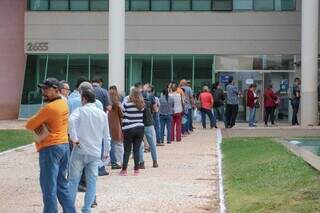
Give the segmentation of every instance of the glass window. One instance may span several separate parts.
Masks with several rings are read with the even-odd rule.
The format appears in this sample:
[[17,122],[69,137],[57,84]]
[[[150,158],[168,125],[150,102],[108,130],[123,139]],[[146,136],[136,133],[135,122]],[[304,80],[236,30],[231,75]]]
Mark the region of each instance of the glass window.
[[170,9],[170,0],[152,0],[151,3],[151,10],[154,11],[169,11]]
[[109,4],[108,0],[90,0],[90,10],[95,11],[106,11],[108,10],[108,6]]
[[253,70],[262,70],[266,67],[266,63],[264,63],[265,61],[263,57],[264,56],[260,56],[256,55],[258,56],[253,56],[253,64],[252,66]]
[[128,11],[130,10],[130,0],[126,0],[125,3],[125,10]]
[[197,11],[208,11],[212,9],[211,0],[193,0],[192,3],[192,10]]
[[154,56],[153,59],[153,78],[152,83],[155,87],[157,92],[158,91],[162,91],[167,85],[171,80],[171,56]]
[[41,106],[42,102],[42,94],[41,90],[36,86],[43,81],[45,77],[45,73],[47,57],[46,55],[28,55],[27,58],[25,74],[24,79],[23,90],[21,98],[21,103],[20,107],[19,118],[28,118],[36,113]]
[[236,10],[252,10],[253,8],[253,0],[233,0],[233,9]]
[[71,10],[80,11],[88,11],[89,9],[89,0],[70,0],[70,8]]
[[178,82],[182,79],[192,80],[193,59],[193,57],[191,56],[173,56],[173,80],[177,82]]
[[58,79],[59,80],[66,80],[67,66],[67,56],[65,55],[49,55],[48,58],[47,77],[53,77]]
[[213,10],[228,11],[233,9],[232,2],[232,0],[213,0]]
[[30,0],[29,2],[30,10],[48,10],[48,0]]
[[177,11],[190,11],[191,9],[191,0],[172,0],[172,10]]
[[132,56],[132,64],[130,61],[131,68],[131,72],[129,76],[129,80],[131,84],[132,85],[133,85],[138,82],[146,83],[150,83],[151,81],[151,56],[145,56],[141,55],[143,56]]
[[64,11],[65,10],[69,10],[69,4],[68,0],[50,0],[50,10],[55,10],[59,11],[60,10]]
[[194,89],[195,93],[199,93],[201,90],[202,86],[206,85],[210,86],[212,83],[212,71],[213,61],[213,57],[212,55],[210,56],[195,56],[194,61]]
[[215,61],[216,70],[221,71],[240,70],[252,70],[253,61],[253,57],[252,56],[240,55],[227,55],[225,56],[216,56]]
[[70,86],[71,89],[75,89],[76,83],[78,79],[78,78],[82,77],[86,79],[89,79],[89,60],[88,55],[70,55],[69,58],[69,62],[68,77],[67,81],[69,82]]
[[274,0],[254,0],[254,9],[256,10],[260,10],[264,11],[269,10],[274,10]]
[[150,1],[148,0],[131,0],[131,10],[134,11],[146,11],[150,10]]
[[296,1],[294,0],[275,0],[275,9],[279,11],[282,11],[295,10],[296,5]]
[[91,55],[90,58],[90,79],[95,79],[99,78],[103,80],[103,87],[107,89],[108,87],[108,59],[107,55]]

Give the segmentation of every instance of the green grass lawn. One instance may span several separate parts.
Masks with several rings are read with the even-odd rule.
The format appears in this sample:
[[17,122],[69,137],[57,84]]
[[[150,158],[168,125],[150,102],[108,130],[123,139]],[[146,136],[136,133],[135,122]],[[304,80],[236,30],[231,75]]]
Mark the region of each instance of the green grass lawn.
[[224,175],[224,182],[228,212],[289,212],[300,212],[298,213],[320,212],[320,173],[311,167],[301,159],[288,152],[283,146],[277,143],[271,138],[232,138],[223,140],[222,149],[224,157],[223,163]]
[[0,130],[0,152],[11,149],[28,144],[29,144],[33,142],[32,134],[24,130]]

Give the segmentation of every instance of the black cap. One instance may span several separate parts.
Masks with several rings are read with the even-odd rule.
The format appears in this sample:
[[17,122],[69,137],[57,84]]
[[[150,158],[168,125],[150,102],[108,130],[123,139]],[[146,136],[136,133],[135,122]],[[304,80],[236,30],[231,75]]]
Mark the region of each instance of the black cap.
[[41,88],[46,87],[59,88],[60,86],[60,82],[55,78],[46,78],[48,79],[44,80],[42,84],[38,84],[38,87]]

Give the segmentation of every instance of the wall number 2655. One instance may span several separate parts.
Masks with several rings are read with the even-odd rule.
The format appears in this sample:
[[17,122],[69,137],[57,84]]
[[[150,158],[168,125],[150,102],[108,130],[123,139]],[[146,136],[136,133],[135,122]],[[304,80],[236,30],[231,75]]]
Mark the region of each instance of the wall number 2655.
[[48,43],[49,42],[30,42],[28,43],[27,44],[27,51],[48,51],[49,48]]

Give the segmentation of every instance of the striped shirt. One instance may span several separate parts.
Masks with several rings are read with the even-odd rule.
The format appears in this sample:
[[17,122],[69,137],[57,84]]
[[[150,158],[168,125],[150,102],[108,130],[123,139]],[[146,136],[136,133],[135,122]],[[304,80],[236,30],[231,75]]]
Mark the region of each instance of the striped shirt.
[[140,110],[139,110],[133,102],[124,102],[123,105],[123,115],[122,130],[126,130],[138,127],[144,127],[143,118],[143,113],[144,109]]

